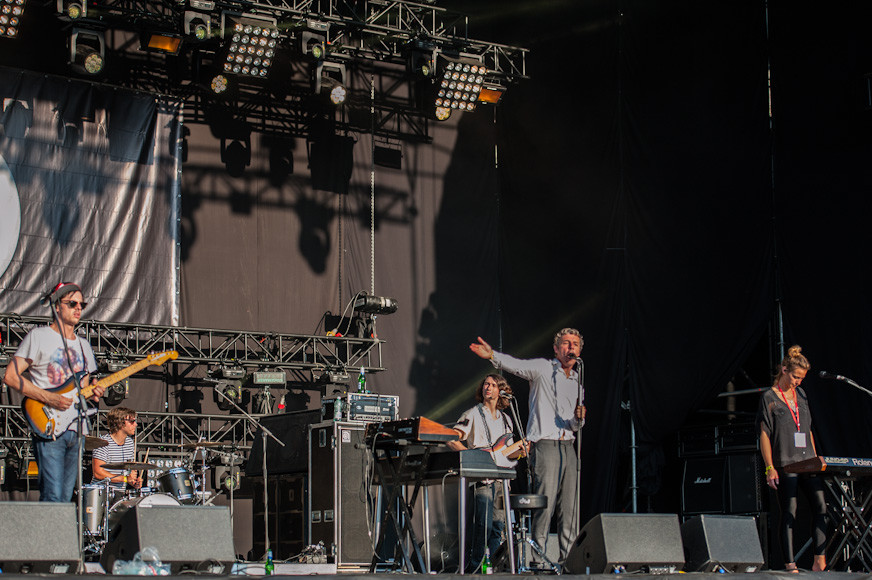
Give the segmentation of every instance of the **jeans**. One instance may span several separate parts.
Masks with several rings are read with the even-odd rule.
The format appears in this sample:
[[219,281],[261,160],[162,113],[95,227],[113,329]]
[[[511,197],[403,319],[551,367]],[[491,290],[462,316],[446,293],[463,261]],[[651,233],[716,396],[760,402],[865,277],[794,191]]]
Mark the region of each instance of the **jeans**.
[[68,430],[54,440],[47,440],[33,436],[33,443],[39,472],[38,479],[40,494],[40,501],[55,502],[70,502],[76,485],[78,469],[78,433],[73,430]]
[[504,510],[495,510],[494,505],[495,499],[501,487],[500,482],[493,482],[489,484],[478,484],[474,485],[473,517],[469,529],[470,557],[467,563],[468,570],[473,571],[479,568],[485,554],[485,546],[489,551],[492,559],[502,542],[505,529]]

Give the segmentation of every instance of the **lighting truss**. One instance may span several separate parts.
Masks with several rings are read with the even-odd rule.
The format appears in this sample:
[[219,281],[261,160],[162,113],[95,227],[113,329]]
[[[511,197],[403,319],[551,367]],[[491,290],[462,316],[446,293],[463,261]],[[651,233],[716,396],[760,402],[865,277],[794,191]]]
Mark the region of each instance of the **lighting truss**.
[[[99,360],[113,356],[136,361],[155,351],[177,351],[179,356],[170,366],[188,364],[187,374],[194,366],[231,364],[253,369],[273,369],[286,370],[302,381],[314,382],[313,372],[318,375],[331,370],[364,367],[367,372],[383,371],[381,350],[382,340],[352,337],[336,337],[244,331],[102,322],[98,321],[82,321],[79,330],[91,344]],[[0,314],[0,325],[4,339],[2,351],[11,355],[30,329],[50,323],[49,317],[25,317],[14,314]]]

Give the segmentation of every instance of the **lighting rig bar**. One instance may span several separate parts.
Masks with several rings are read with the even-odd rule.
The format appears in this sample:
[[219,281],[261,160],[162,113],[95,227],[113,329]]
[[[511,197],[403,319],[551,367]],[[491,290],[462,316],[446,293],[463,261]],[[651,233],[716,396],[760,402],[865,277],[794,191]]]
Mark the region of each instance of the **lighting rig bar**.
[[[98,359],[121,358],[135,362],[153,352],[175,350],[180,354],[173,364],[187,363],[189,367],[184,376],[196,365],[230,365],[256,369],[276,369],[288,371],[300,381],[314,383],[324,372],[363,367],[369,372],[383,371],[380,339],[274,333],[103,322],[88,320],[81,322],[77,330],[86,337],[92,346]],[[51,320],[47,317],[29,317],[3,313],[0,317],[3,345],[0,351],[6,359],[11,357],[20,342],[32,328],[48,324]]]

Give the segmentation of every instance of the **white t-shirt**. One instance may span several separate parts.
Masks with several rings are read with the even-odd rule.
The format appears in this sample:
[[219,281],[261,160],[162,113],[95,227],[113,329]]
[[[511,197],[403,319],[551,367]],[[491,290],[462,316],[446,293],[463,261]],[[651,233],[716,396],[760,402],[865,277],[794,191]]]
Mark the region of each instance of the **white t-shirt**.
[[77,340],[66,340],[74,372],[71,372],[67,358],[64,352],[64,345],[61,335],[50,327],[37,327],[30,331],[21,342],[14,355],[31,361],[29,369],[31,382],[37,387],[43,389],[53,389],[62,385],[74,373],[85,371],[92,373],[98,369],[93,351],[88,341],[77,335]]
[[[463,434],[462,438],[469,448],[477,449],[498,447],[490,452],[496,464],[501,467],[513,467],[518,461],[509,459],[501,452],[512,442],[512,438],[508,437],[500,441],[501,437],[506,434],[512,435],[513,425],[510,417],[501,411],[497,411],[497,416],[493,417],[488,409],[482,407],[479,412],[480,405],[476,405],[462,414],[454,428]],[[488,436],[488,430],[490,434],[490,440]]]

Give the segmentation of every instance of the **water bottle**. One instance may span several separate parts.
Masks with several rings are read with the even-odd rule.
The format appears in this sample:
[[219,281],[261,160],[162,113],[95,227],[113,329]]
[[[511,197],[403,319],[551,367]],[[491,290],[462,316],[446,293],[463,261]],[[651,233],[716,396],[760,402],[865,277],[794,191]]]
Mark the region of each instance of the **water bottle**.
[[342,421],[343,417],[343,411],[344,401],[341,397],[337,396],[334,400],[333,419],[335,421]]
[[490,548],[486,547],[484,558],[481,568],[483,574],[493,574],[493,568],[491,562],[489,549]]
[[273,554],[271,549],[268,549],[266,558],[266,562],[264,566],[265,575],[274,575],[274,569]]
[[361,365],[358,378],[358,393],[366,393],[366,387],[365,368]]

